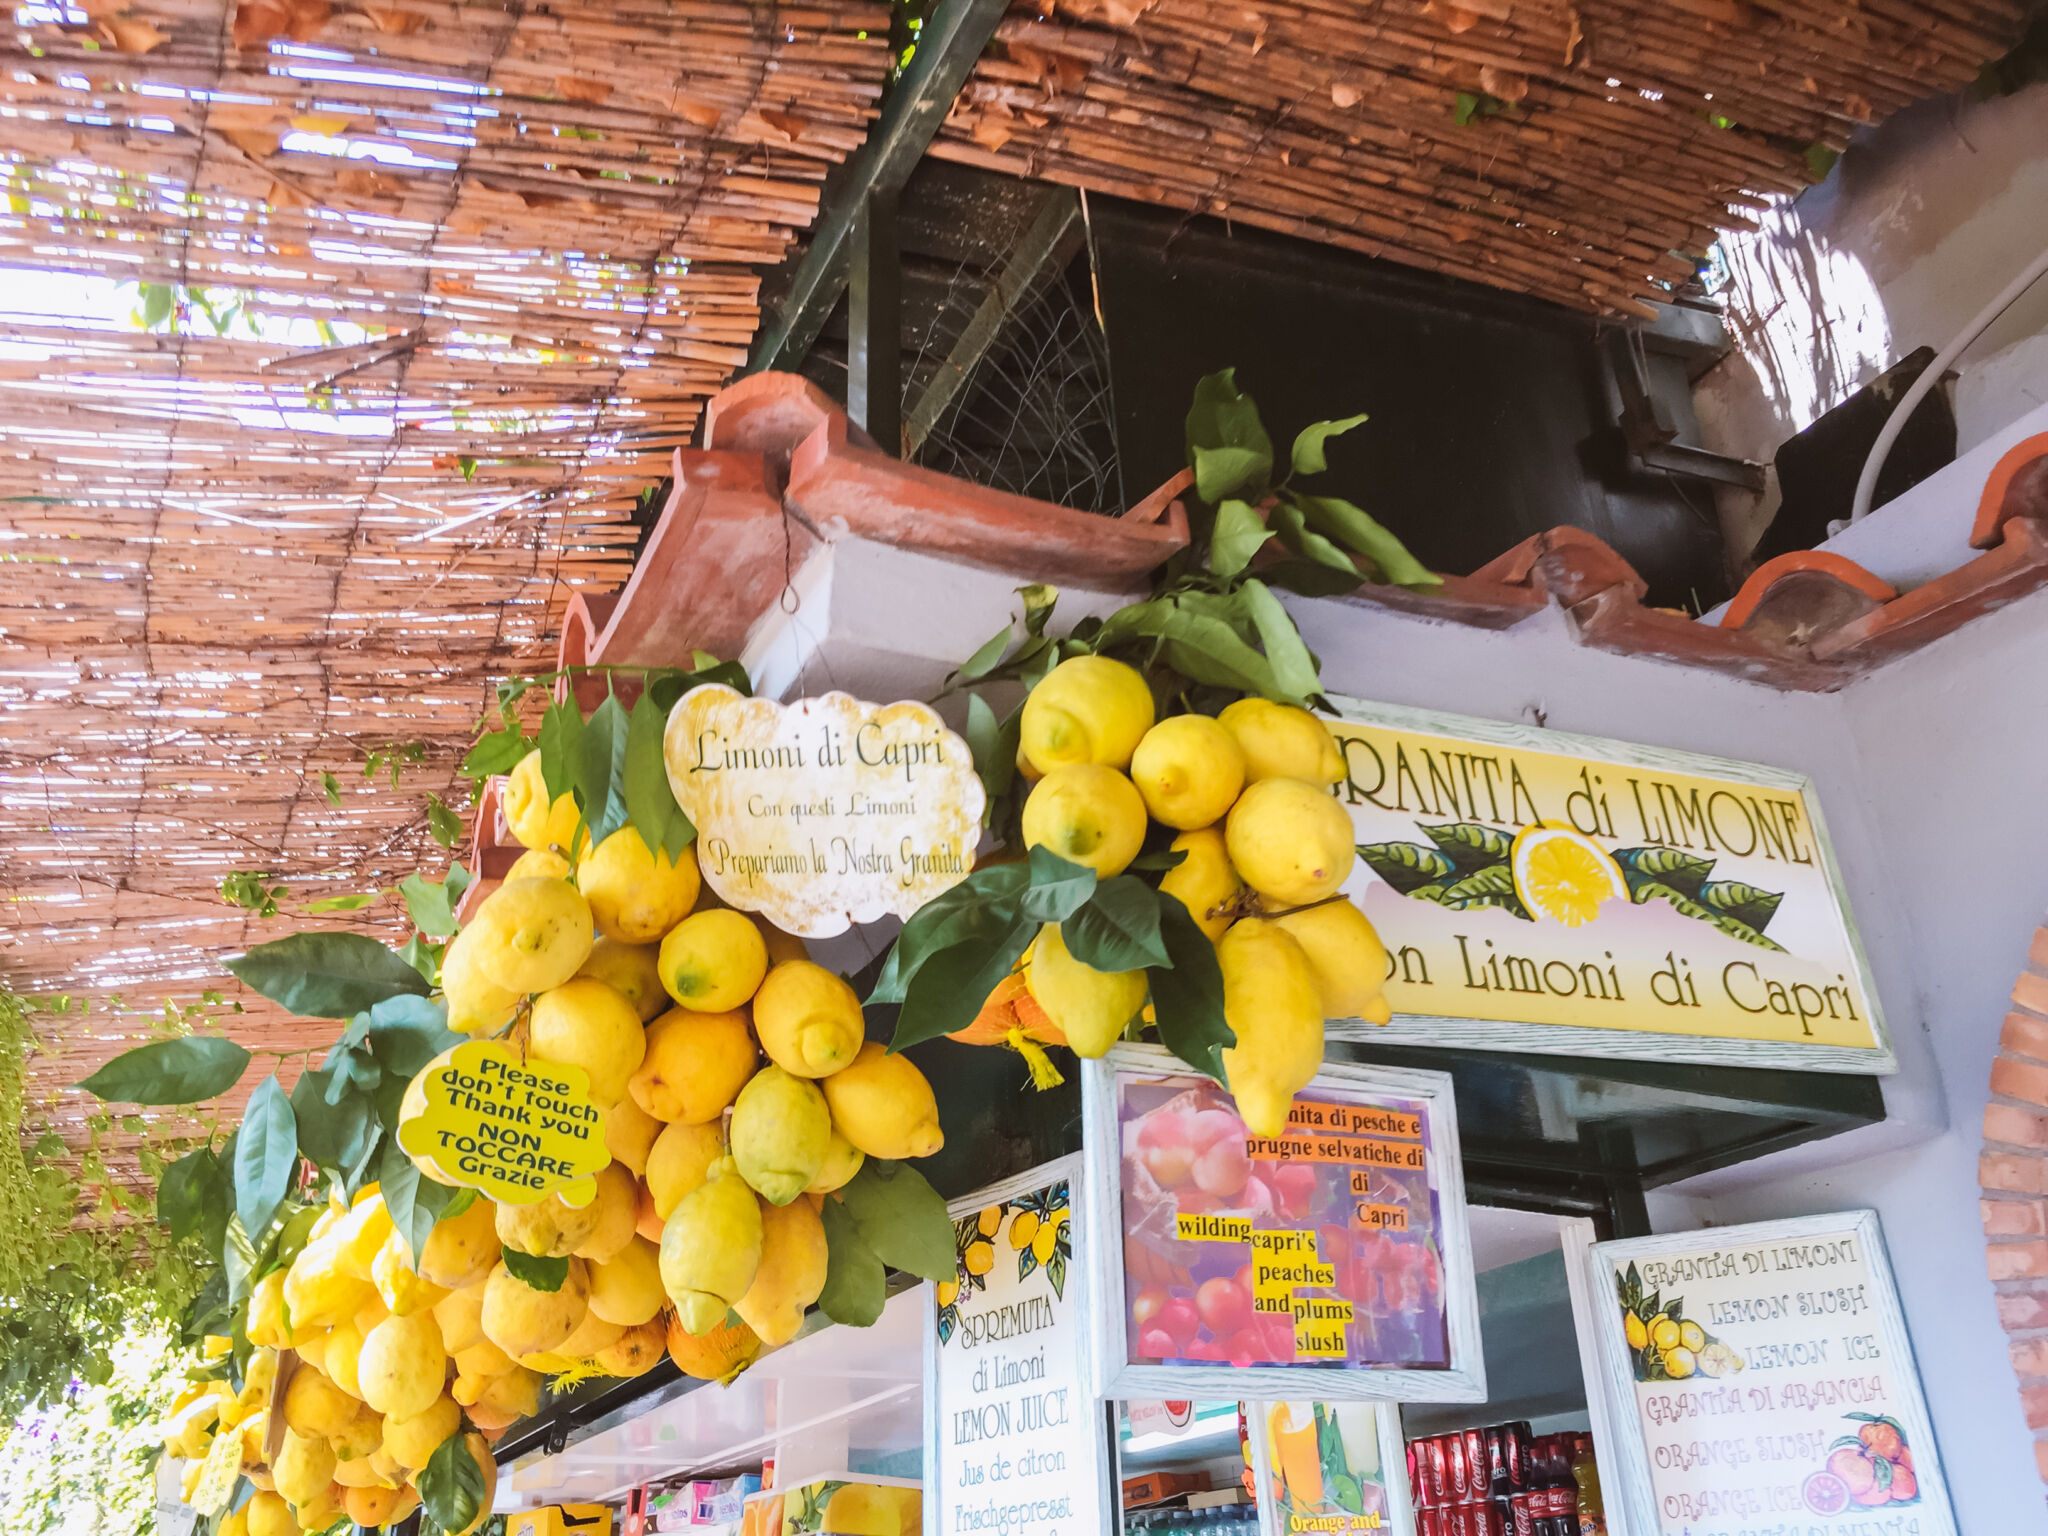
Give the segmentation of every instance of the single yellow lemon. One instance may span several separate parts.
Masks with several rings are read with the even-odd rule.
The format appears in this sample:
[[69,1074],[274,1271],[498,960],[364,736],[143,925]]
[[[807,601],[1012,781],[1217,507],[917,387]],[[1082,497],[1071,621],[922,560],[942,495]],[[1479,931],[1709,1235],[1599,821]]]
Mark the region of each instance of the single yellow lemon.
[[1228,857],[1224,832],[1214,826],[1182,833],[1171,843],[1171,850],[1185,855],[1181,862],[1163,874],[1158,889],[1180,901],[1213,944],[1238,916],[1245,884]]
[[644,1175],[650,1150],[663,1127],[662,1123],[647,1113],[628,1093],[605,1112],[605,1145],[615,1161],[636,1176]]
[[827,1274],[827,1241],[819,1212],[805,1199],[763,1210],[763,1244],[753,1283],[732,1308],[766,1345],[780,1345],[796,1337],[808,1308],[821,1294]]
[[598,1216],[591,1230],[573,1251],[595,1266],[609,1261],[625,1248],[635,1236],[638,1215],[639,1181],[629,1169],[615,1161],[600,1169],[595,1176],[596,1192],[591,1204]]
[[832,1123],[826,1100],[814,1082],[771,1064],[756,1074],[737,1095],[728,1129],[730,1152],[740,1176],[772,1206],[786,1206],[803,1194],[822,1168],[831,1143]]
[[577,975],[605,982],[632,1004],[644,1025],[669,1009],[671,1002],[660,980],[657,944],[625,944],[613,939],[599,937]]
[[1314,972],[1325,1018],[1356,1018],[1382,1024],[1391,1019],[1391,1011],[1382,993],[1388,972],[1388,955],[1370,920],[1351,902],[1341,896],[1280,915],[1273,920],[1302,946]]
[[552,848],[527,849],[518,857],[505,875],[504,879],[535,878],[568,879],[574,871],[574,867],[566,856]]
[[753,996],[767,973],[767,948],[761,933],[745,915],[729,909],[712,909],[693,914],[677,924],[662,941],[659,954],[659,973],[669,996],[682,1007],[708,1013],[722,1013],[738,1008]]
[[758,1054],[743,1011],[704,1013],[676,1007],[647,1027],[645,1055],[641,1067],[629,1081],[629,1091],[640,1108],[659,1121],[698,1124],[716,1119],[753,1074]]
[[1227,1082],[1245,1124],[1254,1136],[1270,1138],[1283,1134],[1293,1096],[1313,1078],[1323,1059],[1324,1032],[1321,1001],[1308,957],[1296,940],[1274,922],[1248,918],[1233,925],[1216,947],[1223,985],[1225,1018],[1236,1035],[1236,1045],[1221,1052]]
[[1510,864],[1516,895],[1532,915],[1552,918],[1569,927],[1579,927],[1597,917],[1602,902],[1627,898],[1627,886],[1616,861],[1589,837],[1566,825],[1535,823],[1517,833],[1510,850]]
[[448,1027],[461,1033],[489,1035],[510,1022],[516,1014],[522,994],[486,977],[476,964],[485,931],[473,923],[459,931],[449,943],[442,957],[439,981],[448,1008]]
[[789,960],[772,967],[753,998],[753,1024],[762,1049],[779,1068],[800,1077],[819,1079],[850,1063],[865,1037],[865,1022],[857,994],[843,978],[808,960]]
[[660,1278],[658,1246],[638,1235],[609,1261],[591,1265],[589,1301],[591,1312],[607,1321],[629,1329],[655,1319],[667,1300]]
[[1351,820],[1331,793],[1296,778],[1267,778],[1248,786],[1228,816],[1225,842],[1232,863],[1248,885],[1275,908],[1305,906],[1336,894],[1356,862],[1356,850]]
[[866,1042],[852,1064],[821,1082],[835,1128],[865,1155],[886,1160],[927,1157],[944,1146],[935,1097],[927,1079],[906,1057],[888,1053],[880,1043]]
[[1217,722],[1235,738],[1245,758],[1247,784],[1270,778],[1291,778],[1322,787],[1338,783],[1346,776],[1343,755],[1327,726],[1306,710],[1260,698],[1244,698],[1223,709]]
[[1245,782],[1245,758],[1233,736],[1216,720],[1205,715],[1187,714],[1167,718],[1152,727],[1141,740],[1132,759],[1130,774],[1153,820],[1183,831],[1206,827],[1221,819],[1238,797]]
[[588,1270],[585,1261],[573,1257],[568,1260],[568,1273],[556,1291],[546,1292],[532,1288],[511,1274],[502,1262],[494,1267],[487,1285],[482,1313],[482,1326],[487,1340],[514,1358],[553,1349],[570,1336],[583,1319],[588,1307]]
[[704,1182],[710,1168],[725,1153],[721,1128],[715,1118],[702,1124],[677,1123],[665,1127],[650,1151],[645,1180],[657,1214],[664,1222],[684,1196]]
[[1089,764],[1053,768],[1029,793],[1021,818],[1025,847],[1041,846],[1071,862],[1091,868],[1103,879],[1123,872],[1142,846],[1147,823],[1145,803],[1132,782],[1114,768]]
[[504,883],[481,903],[467,931],[476,932],[474,964],[485,979],[519,994],[542,992],[570,980],[588,957],[594,941],[589,906],[579,891],[565,880],[528,878]]
[[824,1163],[806,1190],[808,1194],[821,1195],[843,1188],[859,1171],[865,1160],[865,1155],[850,1143],[838,1129],[834,1126]]
[[591,978],[573,978],[536,996],[530,1015],[528,1040],[532,1053],[544,1061],[580,1067],[588,1074],[591,1096],[599,1105],[610,1106],[626,1095],[628,1081],[642,1063],[647,1039],[638,1013],[628,1001],[602,981]]
[[633,944],[654,943],[691,912],[701,884],[694,848],[686,848],[678,862],[650,849],[638,829],[629,825],[619,828],[581,859],[577,883],[589,903],[598,929],[606,937]]
[[1115,1043],[1145,1001],[1149,984],[1144,969],[1110,973],[1096,970],[1070,955],[1058,923],[1045,923],[1033,944],[1026,974],[1029,991],[1078,1055],[1089,1058],[1100,1057]]
[[549,800],[544,780],[540,752],[536,749],[523,758],[510,775],[499,801],[507,824],[516,839],[528,849],[558,848],[568,853],[579,826],[580,814],[572,795],[566,792]]
[[705,1182],[686,1195],[667,1219],[660,1248],[660,1270],[664,1286],[687,1332],[701,1336],[722,1325],[726,1312],[751,1288],[760,1260],[764,1233],[761,1201],[727,1158],[714,1163]]
[[551,1193],[525,1206],[505,1203],[496,1206],[496,1231],[502,1245],[525,1254],[544,1257],[564,1257],[574,1253],[595,1229],[600,1213],[596,1200],[580,1208],[566,1204],[558,1193]]
[[1155,720],[1155,707],[1150,689],[1142,675],[1123,663],[1099,656],[1077,656],[1060,663],[1027,695],[1020,722],[1020,751],[1040,775],[1065,765],[1094,764],[1120,769],[1128,765],[1139,742]]
[[430,1310],[405,1317],[390,1316],[366,1334],[359,1358],[358,1375],[365,1403],[377,1413],[405,1418],[426,1411],[441,1393],[447,1362],[438,1327]]

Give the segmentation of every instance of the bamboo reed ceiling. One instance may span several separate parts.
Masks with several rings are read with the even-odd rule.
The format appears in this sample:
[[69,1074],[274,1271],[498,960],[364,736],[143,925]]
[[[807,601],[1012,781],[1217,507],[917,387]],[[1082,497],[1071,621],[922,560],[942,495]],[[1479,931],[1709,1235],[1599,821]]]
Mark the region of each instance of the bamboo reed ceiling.
[[1769,194],[1793,192],[1811,180],[1808,147],[1841,150],[1852,130],[1920,97],[1961,86],[2018,39],[2023,0],[1302,0],[1254,5],[1218,0],[1017,0],[952,113],[933,152],[964,163],[1243,222],[1594,311],[1628,312],[1686,278],[1719,229],[1734,227]]
[[[11,914],[0,937],[0,979],[22,994],[84,998],[91,1012],[41,1018],[51,1049],[31,1071],[37,1093],[75,1080],[141,1035],[162,1003],[241,995],[219,956],[300,925],[309,898],[376,889],[448,857],[427,839],[427,793],[464,806],[455,769],[499,676],[542,669],[571,589],[617,585],[631,561],[634,503],[693,431],[702,402],[744,360],[757,323],[757,276],[812,222],[824,173],[863,140],[888,64],[887,7],[859,0],[774,5],[691,0],[83,0],[30,3],[0,46],[0,562],[0,873]],[[291,1022],[255,997],[227,1026],[246,1042],[284,1050],[327,1041],[332,1026]],[[232,870],[282,879],[285,916],[268,920],[224,904],[219,886]],[[397,900],[318,920],[404,937]],[[418,745],[396,788],[362,772],[367,754],[394,743]],[[76,1139],[84,1100],[65,1095],[58,1124]]]

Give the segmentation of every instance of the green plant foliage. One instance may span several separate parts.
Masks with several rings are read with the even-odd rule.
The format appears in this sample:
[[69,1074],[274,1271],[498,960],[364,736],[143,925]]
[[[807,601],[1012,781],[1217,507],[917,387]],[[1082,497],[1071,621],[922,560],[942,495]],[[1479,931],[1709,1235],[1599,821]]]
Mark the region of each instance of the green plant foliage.
[[232,871],[223,878],[220,889],[223,900],[229,905],[253,911],[258,917],[267,918],[278,915],[280,898],[287,894],[287,887],[281,883],[272,883],[272,876],[246,871]]
[[[202,1259],[196,1239],[175,1237],[146,1220],[117,1226],[79,1224],[84,1211],[148,1213],[106,1179],[96,1144],[81,1156],[81,1173],[100,1188],[92,1199],[67,1169],[47,1159],[65,1152],[65,1143],[47,1133],[29,1149],[25,1136],[0,1136],[0,1416],[17,1421],[27,1408],[61,1403],[77,1384],[95,1388],[113,1380],[120,1341],[169,1328],[185,1310],[200,1285]],[[29,1130],[24,1101],[25,1058],[36,1043],[24,1001],[0,990],[0,1122]],[[162,1169],[162,1152],[145,1145],[143,1171],[153,1176]]]

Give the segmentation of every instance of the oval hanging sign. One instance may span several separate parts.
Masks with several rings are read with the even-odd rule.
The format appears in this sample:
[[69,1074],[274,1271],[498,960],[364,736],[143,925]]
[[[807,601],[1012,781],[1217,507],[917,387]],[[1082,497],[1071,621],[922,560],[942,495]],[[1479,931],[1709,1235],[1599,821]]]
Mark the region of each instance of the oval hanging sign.
[[907,702],[876,706],[837,692],[788,704],[747,697],[723,685],[703,685],[682,696],[671,711],[664,739],[665,765],[675,799],[697,828],[697,855],[703,878],[722,900],[804,938],[826,938],[890,914],[906,917],[971,872],[985,798],[968,746],[927,704]]
[[582,1068],[526,1057],[502,1042],[479,1040],[459,1045],[430,1061],[408,1088],[397,1131],[399,1144],[428,1175],[446,1184],[474,1188],[500,1203],[528,1205],[556,1193],[570,1207],[586,1207],[595,1196],[595,1174],[612,1160],[605,1144],[604,1111],[590,1098],[588,1074]]

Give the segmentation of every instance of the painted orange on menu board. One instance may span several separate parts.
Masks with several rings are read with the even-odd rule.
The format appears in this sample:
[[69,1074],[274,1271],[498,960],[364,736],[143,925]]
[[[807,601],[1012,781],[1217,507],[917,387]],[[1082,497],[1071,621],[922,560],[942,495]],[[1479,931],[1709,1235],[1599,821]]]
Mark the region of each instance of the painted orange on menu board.
[[1805,781],[1778,771],[1512,727],[1359,706],[1331,725],[1347,769],[1337,793],[1352,819],[1361,861],[1349,892],[1371,919],[1390,953],[1386,996],[1397,1014],[1886,1051],[1864,964]]
[[1440,1211],[1426,1139],[1426,1108],[1410,1100],[1355,1103],[1303,1099],[1294,1105],[1282,1137],[1251,1137],[1227,1096],[1207,1078],[1176,1075],[1118,1082],[1129,1362],[1147,1364],[1207,1363],[1441,1369],[1450,1363],[1442,1276]]

